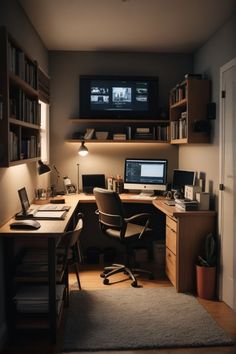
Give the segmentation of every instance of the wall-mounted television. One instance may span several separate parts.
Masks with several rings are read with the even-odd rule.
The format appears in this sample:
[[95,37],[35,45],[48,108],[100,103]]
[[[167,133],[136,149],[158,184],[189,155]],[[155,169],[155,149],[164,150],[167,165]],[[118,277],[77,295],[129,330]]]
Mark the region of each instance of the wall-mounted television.
[[140,119],[150,118],[154,119],[158,117],[158,77],[138,76],[106,76],[82,75],[80,78],[80,100],[79,104],[80,108],[80,118],[112,118],[123,119],[127,118]]

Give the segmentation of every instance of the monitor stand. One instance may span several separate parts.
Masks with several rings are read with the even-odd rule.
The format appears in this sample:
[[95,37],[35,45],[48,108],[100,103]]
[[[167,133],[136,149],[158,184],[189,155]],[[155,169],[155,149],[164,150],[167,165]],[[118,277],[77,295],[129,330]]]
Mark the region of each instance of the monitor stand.
[[144,190],[140,192],[139,196],[142,197],[153,197],[154,195],[154,190],[145,190],[144,192]]

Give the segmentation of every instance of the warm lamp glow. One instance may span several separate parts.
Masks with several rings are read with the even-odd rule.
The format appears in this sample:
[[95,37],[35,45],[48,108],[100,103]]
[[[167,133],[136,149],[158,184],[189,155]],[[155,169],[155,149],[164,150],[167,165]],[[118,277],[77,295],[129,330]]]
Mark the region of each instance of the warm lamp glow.
[[85,143],[86,142],[82,141],[81,145],[78,151],[78,153],[79,155],[84,157],[85,156],[88,154],[88,150],[86,146],[85,147]]

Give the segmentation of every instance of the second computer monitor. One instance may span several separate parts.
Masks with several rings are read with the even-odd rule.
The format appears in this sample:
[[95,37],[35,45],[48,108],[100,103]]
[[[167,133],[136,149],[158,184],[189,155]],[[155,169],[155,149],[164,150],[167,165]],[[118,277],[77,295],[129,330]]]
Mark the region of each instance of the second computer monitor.
[[181,191],[183,194],[185,185],[194,185],[195,183],[196,177],[196,173],[195,171],[191,171],[176,169],[174,169],[173,172],[172,186],[172,190],[177,191]]

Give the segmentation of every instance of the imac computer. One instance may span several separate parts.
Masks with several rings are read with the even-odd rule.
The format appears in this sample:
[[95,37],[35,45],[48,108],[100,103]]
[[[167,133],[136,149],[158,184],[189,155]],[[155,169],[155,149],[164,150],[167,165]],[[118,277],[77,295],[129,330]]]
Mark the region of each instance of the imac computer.
[[142,195],[152,196],[154,193],[154,191],[165,191],[167,182],[167,169],[168,161],[165,159],[146,159],[128,158],[125,160],[124,183],[124,189],[133,190],[139,190]]
[[195,185],[196,176],[196,172],[195,171],[191,171],[176,169],[173,170],[172,189],[173,191],[177,191],[182,193],[183,195],[185,185]]

